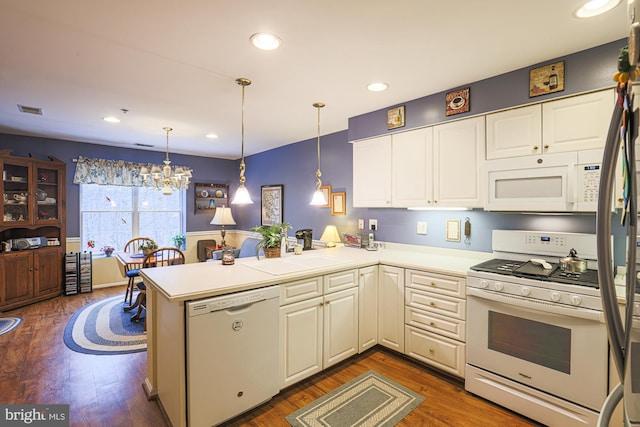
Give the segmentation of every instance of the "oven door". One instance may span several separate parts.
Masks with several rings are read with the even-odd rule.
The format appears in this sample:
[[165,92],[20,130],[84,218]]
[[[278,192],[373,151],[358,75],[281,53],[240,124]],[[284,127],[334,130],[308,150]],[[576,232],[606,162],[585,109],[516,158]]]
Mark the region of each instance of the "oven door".
[[605,324],[601,320],[602,314],[596,311],[535,301],[468,287],[467,302],[467,363],[472,365],[594,410],[599,411],[607,394],[608,362],[608,348]]

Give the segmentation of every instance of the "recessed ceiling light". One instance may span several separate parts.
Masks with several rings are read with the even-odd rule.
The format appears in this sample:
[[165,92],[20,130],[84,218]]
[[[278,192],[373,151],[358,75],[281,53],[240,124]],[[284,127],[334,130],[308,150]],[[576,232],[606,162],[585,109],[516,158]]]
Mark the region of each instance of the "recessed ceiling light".
[[574,13],[574,17],[579,18],[588,18],[596,16],[607,12],[615,7],[619,4],[621,0],[588,0],[581,5]]
[[273,50],[278,48],[281,43],[281,39],[277,35],[268,33],[255,33],[250,38],[251,43],[256,47],[262,50]]
[[107,116],[109,117],[103,117],[103,120],[110,123],[119,123],[120,121],[121,120],[116,117],[112,116]]
[[377,83],[372,83],[367,86],[367,90],[374,92],[378,92],[386,90],[388,87],[387,83],[381,82],[375,82]]
[[206,138],[213,139],[217,139],[218,137],[218,135],[213,133],[208,133],[210,134],[206,134]]
[[19,104],[18,103],[18,108],[20,112],[37,115],[42,115],[42,109],[38,107],[31,107]]

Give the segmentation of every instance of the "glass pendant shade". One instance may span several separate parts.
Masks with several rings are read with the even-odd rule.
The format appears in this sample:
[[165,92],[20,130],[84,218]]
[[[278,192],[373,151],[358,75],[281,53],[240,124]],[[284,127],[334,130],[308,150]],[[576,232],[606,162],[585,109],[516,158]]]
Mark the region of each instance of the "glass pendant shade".
[[310,205],[315,206],[319,206],[326,205],[329,203],[328,202],[325,198],[324,194],[321,190],[317,190],[313,193],[313,197],[310,203]]
[[253,204],[253,202],[246,187],[243,185],[237,189],[235,194],[231,202],[231,204]]

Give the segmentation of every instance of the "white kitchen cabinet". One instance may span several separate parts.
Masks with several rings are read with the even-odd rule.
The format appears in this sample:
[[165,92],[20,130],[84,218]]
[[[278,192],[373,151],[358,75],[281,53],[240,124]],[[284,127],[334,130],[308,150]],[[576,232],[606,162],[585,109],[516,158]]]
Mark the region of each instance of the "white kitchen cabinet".
[[545,102],[486,115],[487,136],[486,153],[487,159],[494,159],[595,149],[604,147],[615,100],[614,91],[607,89],[601,91]]
[[486,159],[492,159],[516,157],[542,153],[542,108],[540,104],[498,112],[486,115]]
[[358,353],[359,342],[358,341],[358,286],[345,290],[332,293],[324,296],[324,315],[323,368],[326,368],[347,358]]
[[381,345],[396,351],[403,353],[405,348],[404,337],[404,295],[405,273],[403,268],[381,265],[379,269],[378,316],[378,343]]
[[371,267],[360,268],[358,281],[359,295],[359,307],[358,312],[359,322],[358,326],[359,330],[359,354],[377,344],[378,340],[378,266],[369,266]]
[[447,372],[460,377],[464,377],[466,336],[466,282],[465,278],[415,270],[407,269],[405,280],[405,354]]
[[392,200],[392,207],[398,207],[433,206],[433,200],[433,154],[433,135],[432,126],[400,133],[393,135],[392,140],[391,174],[392,190],[391,194]]
[[358,311],[358,269],[353,269],[281,284],[280,313],[280,389],[289,386],[357,353],[359,344]]
[[439,125],[433,127],[433,142],[434,150],[433,173],[433,207],[483,207],[484,199],[485,176],[484,172],[485,156],[485,124],[484,117],[476,117]]
[[353,207],[391,207],[391,134],[379,137],[360,141],[353,142]]
[[542,103],[542,137],[544,153],[551,153],[582,150],[595,149],[604,147],[615,102],[614,91],[610,89]]
[[322,370],[323,366],[323,297],[318,297],[280,307],[280,342],[281,346],[280,377],[280,388],[282,389]]

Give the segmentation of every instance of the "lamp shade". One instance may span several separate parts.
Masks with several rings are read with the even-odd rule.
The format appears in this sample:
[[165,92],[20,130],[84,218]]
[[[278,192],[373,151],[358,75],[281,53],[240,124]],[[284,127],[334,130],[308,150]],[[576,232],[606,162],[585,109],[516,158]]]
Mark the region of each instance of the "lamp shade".
[[327,243],[327,247],[333,247],[337,241],[337,243],[341,242],[340,236],[337,229],[335,225],[328,225],[324,230],[321,236],[320,241]]
[[322,206],[327,205],[328,201],[325,198],[324,193],[320,190],[316,190],[313,195],[312,202],[311,200],[310,205],[315,206]]
[[253,202],[250,196],[246,187],[244,186],[240,186],[237,190],[233,199],[232,198],[231,204],[253,204]]
[[214,216],[210,223],[214,225],[237,225],[232,215],[231,209],[227,207],[222,206],[217,208]]

